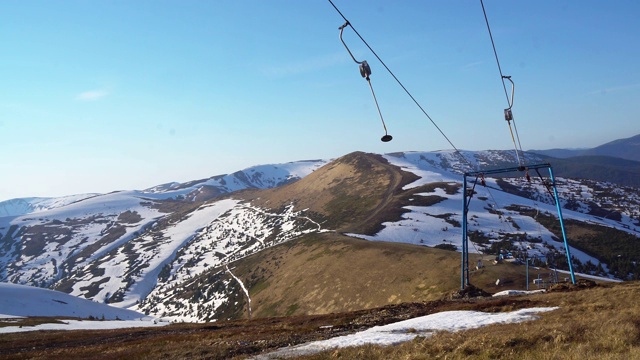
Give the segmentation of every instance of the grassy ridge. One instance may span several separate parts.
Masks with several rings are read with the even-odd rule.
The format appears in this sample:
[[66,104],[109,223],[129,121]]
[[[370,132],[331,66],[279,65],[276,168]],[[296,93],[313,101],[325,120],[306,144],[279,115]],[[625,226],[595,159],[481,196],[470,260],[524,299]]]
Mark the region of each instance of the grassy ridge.
[[[433,248],[397,243],[373,242],[352,238],[336,233],[324,233],[311,235],[269,249],[234,263],[234,273],[242,279],[250,292],[254,317],[299,315],[306,314],[324,314],[334,312],[352,311],[399,303],[440,299],[460,287],[460,253]],[[506,289],[524,289],[526,285],[524,266],[509,264],[491,265],[485,255],[485,268],[472,271],[470,277],[473,284],[490,292],[495,292]],[[545,270],[530,270],[532,279]],[[474,264],[482,256],[472,254],[470,261]],[[499,287],[495,283],[497,279],[501,279]]]
[[290,244],[271,249],[266,254],[254,257],[237,266],[236,273],[243,276],[245,283],[250,286],[254,316],[274,316],[308,314],[321,314],[370,308],[395,303],[435,299],[456,287],[455,276],[440,275],[444,268],[453,275],[457,268],[457,256],[453,253],[440,250],[434,250],[401,244],[375,243],[350,238],[334,233],[309,236]]

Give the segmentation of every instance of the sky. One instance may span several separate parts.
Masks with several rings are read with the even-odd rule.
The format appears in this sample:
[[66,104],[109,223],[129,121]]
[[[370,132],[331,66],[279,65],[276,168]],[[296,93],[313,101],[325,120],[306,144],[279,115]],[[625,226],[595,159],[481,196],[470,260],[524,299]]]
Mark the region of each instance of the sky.
[[[386,144],[379,140],[384,133],[369,87],[338,37],[344,20],[326,0],[236,0],[44,1],[0,1],[0,146],[1,164],[0,201],[20,197],[50,197],[93,192],[142,189],[173,181],[183,182],[233,172],[250,166],[313,159],[331,159],[356,151],[379,153],[452,149],[451,144],[419,109],[350,28],[345,29],[344,38],[357,60],[367,60],[372,70],[371,81],[392,141]],[[523,150],[591,147],[639,134],[640,84],[639,4],[636,0],[515,2],[484,0],[503,74],[511,76],[516,85],[513,112]],[[456,148],[467,150],[510,149],[514,146],[503,111],[508,105],[479,0],[433,1],[334,0],[335,4],[392,71]]]

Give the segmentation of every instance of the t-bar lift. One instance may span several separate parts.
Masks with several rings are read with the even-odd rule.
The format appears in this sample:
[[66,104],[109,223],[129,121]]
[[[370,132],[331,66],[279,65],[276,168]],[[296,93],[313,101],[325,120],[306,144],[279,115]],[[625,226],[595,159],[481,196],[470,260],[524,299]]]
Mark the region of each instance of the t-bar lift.
[[[479,178],[484,185],[484,176],[496,174],[516,172],[526,172],[527,179],[529,179],[528,170],[534,170],[539,173],[539,169],[547,168],[551,182],[550,186],[552,190],[550,192],[554,198],[556,206],[568,262],[572,283],[575,284],[576,282],[571,259],[570,249],[567,240],[566,232],[563,219],[562,212],[552,168],[549,163],[538,164],[523,166],[490,170],[469,172],[464,173],[463,186],[463,204],[462,227],[462,249],[461,272],[461,289],[464,290],[466,286],[470,286],[469,273],[469,255],[467,227],[467,217],[470,203]],[[468,189],[467,183],[467,178],[475,178],[472,189]]]

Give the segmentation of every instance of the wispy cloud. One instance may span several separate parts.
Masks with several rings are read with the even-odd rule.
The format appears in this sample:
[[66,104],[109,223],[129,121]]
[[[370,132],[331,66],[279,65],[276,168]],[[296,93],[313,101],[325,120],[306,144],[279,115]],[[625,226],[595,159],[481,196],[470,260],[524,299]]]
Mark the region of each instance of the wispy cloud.
[[107,91],[103,90],[89,90],[91,91],[86,91],[78,94],[75,98],[76,100],[83,101],[94,101],[104,97],[108,95],[109,94]]
[[462,70],[468,70],[476,68],[484,64],[484,61],[477,61],[469,63],[468,63],[462,66]]
[[271,77],[282,77],[301,74],[319,70],[343,63],[349,60],[348,55],[345,58],[345,53],[341,52],[302,60],[303,61],[293,62],[277,66],[266,67],[263,71],[264,74]]
[[626,91],[631,90],[640,89],[640,83],[634,83],[636,84],[632,84],[617,86],[606,88],[590,92],[589,95],[606,94],[610,93]]

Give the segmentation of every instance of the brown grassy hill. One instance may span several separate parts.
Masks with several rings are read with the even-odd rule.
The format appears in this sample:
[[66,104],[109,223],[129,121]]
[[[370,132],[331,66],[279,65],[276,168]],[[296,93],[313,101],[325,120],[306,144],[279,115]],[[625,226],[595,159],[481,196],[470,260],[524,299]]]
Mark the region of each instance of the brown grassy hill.
[[382,221],[390,217],[394,218],[398,216],[403,199],[407,196],[400,188],[416,179],[415,175],[401,170],[397,167],[390,164],[380,155],[358,152],[354,152],[333,161],[300,180],[282,187],[246,194],[258,205],[276,209],[293,202],[297,209],[307,209],[322,221],[323,227],[343,231],[367,233],[374,231]]
[[[352,311],[406,302],[427,301],[443,298],[460,288],[460,253],[446,250],[398,243],[374,242],[352,238],[335,233],[324,233],[311,235],[269,249],[234,263],[234,273],[243,280],[250,292],[253,317],[282,316]],[[506,263],[491,266],[489,261],[485,261],[488,265],[479,271],[473,271],[470,276],[473,284],[490,292],[495,292],[505,289],[525,289],[525,266]],[[474,263],[481,255],[472,255],[471,259]],[[532,269],[529,276],[536,277],[538,272]],[[497,278],[501,279],[500,286],[495,285]]]
[[[403,186],[415,180],[415,175],[403,171],[378,155],[356,152],[333,161],[297,182],[273,189],[248,193],[248,198],[258,205],[278,209],[293,202],[297,209],[309,209],[309,213],[326,228],[337,231],[311,235],[268,249],[233,264],[234,272],[250,290],[252,317],[282,316],[352,311],[405,302],[426,301],[440,298],[460,288],[460,253],[406,244],[374,242],[343,236],[342,232],[376,233],[384,221],[398,220],[406,204],[428,206],[443,200],[438,196],[414,196],[416,192],[429,193],[437,186],[452,194],[460,191],[460,185],[435,183],[403,191]],[[505,289],[525,289],[525,266],[506,263],[495,266],[491,265],[470,274],[472,284],[489,292],[495,292]],[[479,259],[490,265],[490,256],[473,255],[470,260],[473,265]],[[534,278],[540,273],[546,276],[549,270],[532,270],[529,277]],[[244,317],[248,317],[246,305]]]
[[333,233],[310,236],[310,237],[268,250],[265,254],[249,258],[237,265],[235,274],[244,278],[245,284],[249,286],[254,317],[275,316],[299,314],[322,314],[357,310],[404,302],[435,299],[459,285],[459,278],[455,274],[459,260],[456,253],[443,250],[422,248],[404,244],[373,242],[350,238]]
[[[240,278],[249,291],[251,300],[251,315],[254,319],[272,316],[306,315],[359,310],[406,302],[427,301],[441,298],[460,288],[460,253],[438,249],[406,244],[367,241],[346,236],[348,232],[372,234],[379,230],[383,221],[398,220],[405,205],[428,206],[445,199],[437,195],[425,196],[437,187],[452,195],[460,190],[460,185],[453,183],[432,183],[408,190],[401,188],[416,179],[415,175],[403,171],[378,155],[356,152],[338,159],[296,182],[273,189],[245,191],[241,196],[259,206],[279,209],[293,202],[297,210],[309,209],[306,214],[322,224],[323,229],[333,229],[325,233],[307,235],[260,252],[230,264],[234,275]],[[219,292],[222,280],[230,285],[226,291],[234,297],[222,308],[216,310],[216,319],[249,318],[248,304],[239,285],[224,268],[215,268],[182,284],[184,299],[199,300],[203,293]],[[470,273],[471,284],[489,292],[495,292],[507,289],[525,289],[525,266],[507,263],[491,266],[491,256],[472,255],[470,261],[474,265],[479,258],[484,260],[485,268]],[[530,270],[530,278],[542,277],[549,280],[550,270]]]

